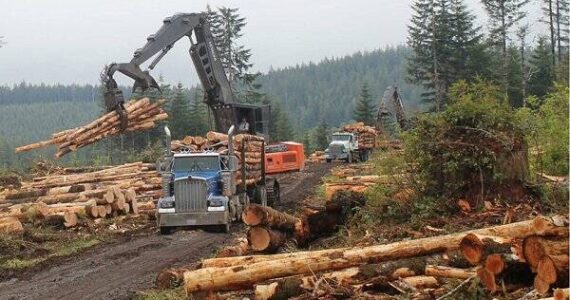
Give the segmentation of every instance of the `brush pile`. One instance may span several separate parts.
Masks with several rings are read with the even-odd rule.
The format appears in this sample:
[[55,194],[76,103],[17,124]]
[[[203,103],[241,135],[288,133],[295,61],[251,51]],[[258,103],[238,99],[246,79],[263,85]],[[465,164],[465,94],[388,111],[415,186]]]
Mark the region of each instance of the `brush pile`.
[[[16,148],[16,153],[28,151],[52,145],[57,145],[57,151],[54,157],[59,158],[69,153],[108,137],[116,135],[121,133],[120,126],[120,117],[115,111],[108,113],[86,125],[80,127],[69,129],[53,134],[49,140],[42,141]],[[130,132],[146,130],[153,128],[161,121],[165,120],[169,117],[161,107],[167,100],[160,100],[152,104],[148,98],[144,98],[140,100],[132,100],[125,104],[125,108],[128,118],[128,127],[124,132]]]
[[[282,299],[299,296],[328,297],[341,293],[346,296],[359,295],[364,298],[391,295],[406,295],[415,299],[424,299],[441,297],[448,292],[451,300],[456,289],[447,292],[443,285],[451,279],[465,280],[463,285],[478,276],[487,287],[498,293],[507,292],[515,288],[532,286],[534,276],[534,286],[540,294],[547,295],[553,287],[568,288],[568,278],[563,275],[568,273],[568,219],[560,216],[549,218],[539,216],[531,220],[458,233],[363,247],[318,250],[266,255],[256,255],[212,258],[203,260],[200,264],[177,269],[188,297],[201,293],[216,293],[248,290],[255,295],[255,299]],[[294,220],[283,219],[266,214],[264,224],[289,227]],[[527,246],[518,251],[516,245],[519,240],[525,241],[538,240],[540,246]],[[494,254],[500,254],[503,264],[497,263],[489,257]],[[476,266],[472,266],[474,253],[480,253]],[[491,240],[497,243],[503,252],[496,252]],[[533,269],[531,261],[540,256],[539,262]],[[472,237],[477,237],[481,243],[472,242]],[[546,283],[545,287],[537,285],[537,281]],[[480,248],[481,252],[475,252],[471,250]],[[565,290],[555,292],[564,295]],[[473,247],[464,248],[467,244]]]
[[30,181],[22,183],[20,188],[4,191],[0,203],[0,231],[9,232],[17,232],[22,230],[21,222],[31,219],[39,219],[65,227],[75,227],[78,223],[78,216],[94,219],[116,216],[120,214],[147,215],[153,217],[155,208],[153,200],[159,198],[162,194],[161,175],[154,169],[156,165],[136,162],[89,172],[79,172],[90,168],[62,168],[58,173],[34,178]]
[[354,133],[358,136],[358,142],[360,148],[370,149],[375,148],[376,144],[376,139],[378,132],[374,127],[368,126],[361,122],[356,122],[358,123],[353,123],[345,125],[339,131]]
[[[237,179],[237,185],[241,184],[244,177],[247,185],[250,185],[260,181],[262,178],[262,169],[265,143],[263,137],[246,134],[237,134],[233,140],[233,145],[234,153],[238,159],[238,164],[237,169],[243,172],[238,172]],[[210,131],[205,138],[200,136],[187,136],[181,140],[173,140],[171,143],[171,150],[174,152],[179,152],[196,153],[208,151],[224,154],[228,154],[228,137],[226,134]]]

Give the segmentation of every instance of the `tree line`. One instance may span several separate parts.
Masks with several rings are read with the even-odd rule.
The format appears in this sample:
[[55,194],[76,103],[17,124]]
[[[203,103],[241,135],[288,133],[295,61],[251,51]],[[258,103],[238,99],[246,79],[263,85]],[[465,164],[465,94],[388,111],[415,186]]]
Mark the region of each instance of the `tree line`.
[[412,6],[414,12],[408,27],[408,46],[413,50],[407,65],[408,82],[422,85],[426,91],[422,98],[435,111],[443,110],[448,101],[450,85],[459,80],[472,82],[476,79],[486,79],[501,86],[512,108],[525,106],[525,99],[530,95],[543,97],[552,90],[554,81],[568,82],[568,46],[569,6],[567,0],[542,0],[543,16],[541,21],[547,24],[550,33],[540,36],[534,45],[528,45],[529,27],[532,23],[524,10],[531,0],[484,0],[480,1],[489,18],[487,32],[481,27],[475,25],[476,16],[467,8],[464,0],[415,0]]

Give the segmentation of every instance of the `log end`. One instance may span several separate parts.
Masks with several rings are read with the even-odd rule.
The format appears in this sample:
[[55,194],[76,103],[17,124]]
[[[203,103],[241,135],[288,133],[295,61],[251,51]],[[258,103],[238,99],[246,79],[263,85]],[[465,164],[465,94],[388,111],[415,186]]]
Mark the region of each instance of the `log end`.
[[485,262],[485,268],[495,275],[499,274],[503,271],[505,267],[505,263],[501,255],[499,254],[492,254],[487,257],[487,258]]
[[473,265],[477,265],[480,261],[482,257],[483,253],[483,248],[484,246],[481,240],[474,234],[471,233],[464,236],[460,242],[460,249],[467,261]]

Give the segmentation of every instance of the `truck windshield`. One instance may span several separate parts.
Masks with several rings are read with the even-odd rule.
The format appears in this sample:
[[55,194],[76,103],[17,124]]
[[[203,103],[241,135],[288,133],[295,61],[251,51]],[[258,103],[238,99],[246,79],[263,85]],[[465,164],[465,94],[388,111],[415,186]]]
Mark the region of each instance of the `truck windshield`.
[[333,141],[350,141],[351,139],[351,135],[333,135],[332,137]]
[[215,156],[209,157],[180,157],[175,159],[174,164],[174,168],[173,168],[175,172],[190,172],[209,171],[213,171],[220,170],[220,162],[219,157]]

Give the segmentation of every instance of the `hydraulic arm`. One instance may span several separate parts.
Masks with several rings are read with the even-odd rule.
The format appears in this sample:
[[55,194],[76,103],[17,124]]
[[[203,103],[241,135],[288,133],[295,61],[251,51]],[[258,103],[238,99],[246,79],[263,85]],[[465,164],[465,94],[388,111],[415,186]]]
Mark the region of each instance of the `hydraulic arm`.
[[378,111],[376,121],[376,125],[379,129],[382,125],[384,118],[391,115],[391,111],[395,112],[395,116],[398,123],[401,129],[405,131],[409,129],[410,125],[405,113],[404,106],[397,87],[389,86],[386,90],[384,94],[380,105]]
[[[186,37],[190,40],[191,46],[189,52],[205,93],[205,101],[213,113],[216,129],[221,132],[226,132],[232,124],[237,124],[242,118],[246,118],[252,123],[258,123],[262,126],[252,126],[252,133],[267,133],[269,108],[263,109],[259,106],[237,104],[229,82],[219,58],[211,31],[205,14],[197,13],[182,13],[165,18],[162,26],[158,31],[147,38],[147,43],[141,48],[135,51],[133,58],[129,63],[115,63],[110,65],[107,71],[107,76],[105,100],[108,110],[116,110],[123,117],[121,127],[126,128],[126,115],[123,108],[124,98],[113,77],[117,71],[135,80],[132,90],[140,89],[144,90],[151,88],[160,89],[157,83],[147,70],[152,70],[174,45],[179,40]],[[146,71],[141,70],[140,66],[154,56]]]

